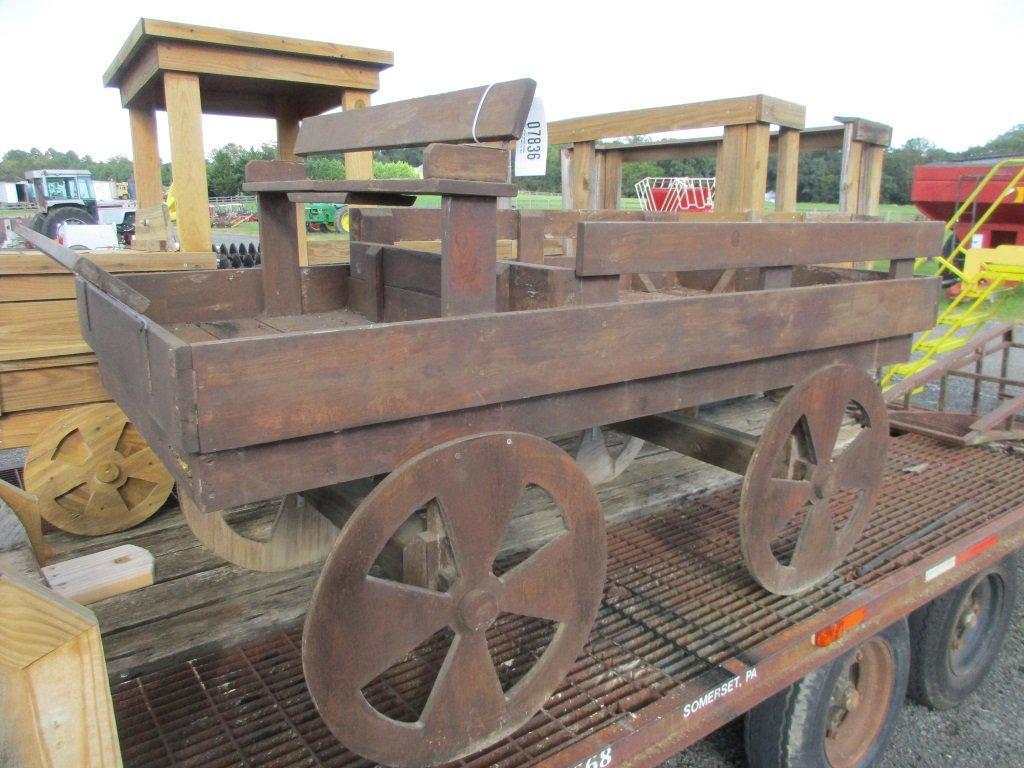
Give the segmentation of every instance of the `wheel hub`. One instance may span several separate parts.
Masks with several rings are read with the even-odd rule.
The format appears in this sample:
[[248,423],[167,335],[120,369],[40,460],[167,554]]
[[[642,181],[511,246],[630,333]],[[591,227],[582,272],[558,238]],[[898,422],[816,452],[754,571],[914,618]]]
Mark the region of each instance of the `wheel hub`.
[[119,466],[114,461],[103,461],[97,467],[95,473],[95,477],[100,483],[111,484],[117,481],[121,474]]
[[475,589],[467,593],[460,602],[457,610],[459,621],[468,631],[475,632],[485,630],[491,626],[498,617],[499,610],[497,597],[491,591],[484,589]]

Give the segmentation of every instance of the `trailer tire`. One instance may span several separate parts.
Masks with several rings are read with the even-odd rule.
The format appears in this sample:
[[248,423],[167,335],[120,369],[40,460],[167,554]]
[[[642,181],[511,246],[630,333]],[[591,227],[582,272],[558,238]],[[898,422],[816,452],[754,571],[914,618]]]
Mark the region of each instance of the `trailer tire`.
[[28,226],[31,230],[41,233],[43,232],[43,224],[45,217],[45,215],[41,213],[36,213],[31,219]]
[[[832,662],[814,670],[797,682],[750,710],[746,717],[745,740],[747,759],[752,768],[860,768],[874,764],[885,749],[905,697],[910,665],[910,645],[907,620],[899,621]],[[856,702],[851,705],[850,690],[858,691],[862,685],[875,688],[857,700],[863,708],[858,712]],[[848,688],[845,683],[856,665],[858,684]],[[848,690],[841,707],[836,706],[836,695]],[[847,713],[836,722],[836,710]],[[852,729],[841,736],[842,728]]]
[[1016,556],[1012,554],[993,566],[950,590],[911,614],[909,621],[912,640],[912,663],[909,690],[910,697],[916,702],[936,710],[946,710],[958,706],[980,686],[998,657],[1012,617],[1017,591]]

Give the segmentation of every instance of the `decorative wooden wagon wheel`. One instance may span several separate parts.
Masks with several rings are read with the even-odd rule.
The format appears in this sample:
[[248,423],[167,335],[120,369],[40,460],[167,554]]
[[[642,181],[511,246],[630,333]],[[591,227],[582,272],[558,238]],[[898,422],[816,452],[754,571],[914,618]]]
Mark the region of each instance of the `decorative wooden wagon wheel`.
[[[740,510],[741,548],[752,575],[771,592],[790,595],[805,590],[832,572],[853,548],[875,506],[879,494],[888,442],[888,422],[885,404],[876,382],[864,370],[848,365],[832,365],[815,373],[791,389],[769,420],[752,457],[743,483]],[[862,426],[861,432],[838,456],[834,455],[844,416],[852,411]],[[798,525],[799,529],[789,559],[776,553],[772,545]],[[854,496],[848,516],[835,515],[849,505],[850,494]]]
[[[320,577],[305,624],[303,663],[309,689],[325,722],[346,746],[371,759],[392,766],[425,766],[454,760],[501,738],[527,722],[553,691],[583,647],[600,603],[605,569],[604,521],[599,503],[587,479],[568,455],[542,438],[519,433],[491,433],[455,440],[424,452],[397,468],[365,499],[347,523]],[[435,500],[439,506],[457,572],[446,592],[426,589],[370,576],[370,570],[389,538],[412,512]],[[362,689],[445,627],[455,633],[425,705],[416,722],[398,722],[370,705]],[[533,484],[546,491],[561,509],[566,530],[515,567],[498,577],[492,569],[505,529],[525,488]],[[557,629],[532,668],[507,690],[503,690],[489,650],[486,632],[501,614],[515,614],[557,622]]]
[[321,560],[329,553],[340,530],[308,500],[300,494],[293,493],[271,501],[273,519],[266,537],[255,537],[237,529],[224,517],[225,511],[202,512],[187,493],[180,489],[178,494],[181,509],[186,522],[204,547],[225,560],[248,569],[269,572],[288,570]]
[[50,523],[68,532],[84,535],[100,535],[129,528],[147,519],[163,505],[172,489],[173,479],[121,409],[113,403],[103,403],[75,410],[44,429],[29,449],[24,472],[25,490],[37,497],[39,514]]

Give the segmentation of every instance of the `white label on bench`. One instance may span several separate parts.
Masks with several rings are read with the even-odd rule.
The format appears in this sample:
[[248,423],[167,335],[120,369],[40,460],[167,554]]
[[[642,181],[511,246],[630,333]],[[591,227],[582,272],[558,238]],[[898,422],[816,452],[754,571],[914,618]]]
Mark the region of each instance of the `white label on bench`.
[[548,139],[548,129],[545,117],[543,102],[540,98],[534,97],[522,136],[517,142],[515,160],[515,176],[542,176],[546,174]]

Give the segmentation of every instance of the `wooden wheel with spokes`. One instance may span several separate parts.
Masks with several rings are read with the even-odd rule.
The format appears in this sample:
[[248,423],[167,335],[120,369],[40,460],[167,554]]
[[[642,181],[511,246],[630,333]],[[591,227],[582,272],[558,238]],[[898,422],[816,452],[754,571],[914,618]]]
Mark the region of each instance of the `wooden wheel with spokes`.
[[[747,566],[756,580],[772,593],[787,594],[802,592],[830,574],[853,548],[878,500],[888,443],[888,420],[884,401],[876,382],[862,369],[843,364],[823,368],[792,388],[769,420],[752,457],[743,484],[740,508],[741,547]],[[862,427],[860,433],[838,454],[836,450],[843,419],[851,413]]]
[[[303,645],[303,665],[310,692],[327,725],[347,747],[375,761],[398,767],[433,765],[457,759],[502,738],[527,722],[556,687],[583,648],[601,600],[605,565],[604,523],[599,503],[587,479],[568,455],[544,439],[520,433],[491,433],[455,440],[424,452],[397,468],[365,499],[346,524],[322,572],[307,616]],[[415,510],[436,502],[451,549],[455,575],[445,591],[427,589],[371,576],[371,568],[391,535]],[[452,635],[419,717],[413,722],[396,720],[374,707],[363,692],[368,684],[442,629]],[[523,493],[532,485],[549,494],[562,513],[565,530],[511,569],[496,576],[495,561],[503,535]],[[487,631],[503,613],[540,619],[556,625],[549,643],[526,674],[504,691],[488,645]]]
[[58,528],[78,535],[99,535],[127,529],[146,520],[162,506],[171,492],[173,479],[121,409],[113,403],[103,403],[77,409],[55,421],[42,431],[30,447],[25,463],[24,482],[26,491],[39,497],[39,515]]

